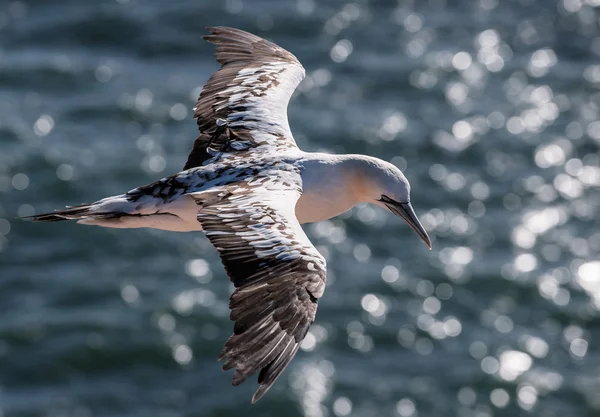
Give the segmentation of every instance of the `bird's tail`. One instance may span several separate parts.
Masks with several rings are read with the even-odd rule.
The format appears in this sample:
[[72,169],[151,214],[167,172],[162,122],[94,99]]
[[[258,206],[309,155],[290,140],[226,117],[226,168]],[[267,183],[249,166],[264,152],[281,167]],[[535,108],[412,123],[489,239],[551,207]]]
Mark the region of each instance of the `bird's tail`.
[[129,201],[124,194],[119,196],[109,197],[91,204],[84,204],[76,206],[72,206],[52,212],[23,217],[34,222],[54,222],[68,220],[75,220],[79,222],[77,223],[99,225],[107,227],[124,227],[124,225],[117,225],[123,217],[135,215],[137,207],[133,202]]
[[83,204],[76,206],[68,206],[64,209],[56,210],[53,212],[38,214],[21,218],[36,222],[53,222],[69,220],[77,220],[81,221],[90,220],[107,220],[116,219],[127,214],[119,211],[108,212],[104,211],[98,212],[98,203],[91,204]]
[[175,231],[181,231],[202,230],[196,218],[198,207],[192,198],[187,196],[171,201],[166,201],[161,197],[157,197],[150,195],[140,197],[133,197],[129,193],[105,198],[94,203],[68,207],[54,212],[38,214],[23,218],[36,222],[54,222],[68,220],[74,220],[81,224],[115,228],[140,228],[147,227]]

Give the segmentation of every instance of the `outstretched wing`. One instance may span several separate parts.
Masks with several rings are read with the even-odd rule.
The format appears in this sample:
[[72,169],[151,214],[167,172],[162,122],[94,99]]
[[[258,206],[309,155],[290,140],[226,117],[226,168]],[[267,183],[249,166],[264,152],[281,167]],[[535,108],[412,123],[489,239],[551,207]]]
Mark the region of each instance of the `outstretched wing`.
[[266,147],[296,147],[287,119],[287,108],[291,95],[305,75],[304,69],[295,56],[277,45],[245,31],[224,27],[209,27],[210,34],[203,38],[216,45],[216,58],[222,67],[212,75],[202,91],[194,109],[200,133],[189,156],[184,169],[198,166],[211,158],[214,152],[245,151],[253,148],[257,150]]
[[198,218],[206,235],[218,250],[226,271],[236,288],[230,299],[231,319],[235,321],[234,332],[225,345],[219,359],[225,359],[223,370],[236,369],[232,385],[239,385],[250,376],[259,371],[258,381],[260,385],[252,399],[253,403],[264,395],[293,358],[315,317],[318,299],[324,293],[326,277],[326,267],[324,259],[306,237],[295,216],[295,204],[300,195],[297,190],[277,191],[264,191],[241,190],[238,183],[231,191],[222,190],[217,198],[210,199],[203,193],[199,195],[192,194],[200,206]]

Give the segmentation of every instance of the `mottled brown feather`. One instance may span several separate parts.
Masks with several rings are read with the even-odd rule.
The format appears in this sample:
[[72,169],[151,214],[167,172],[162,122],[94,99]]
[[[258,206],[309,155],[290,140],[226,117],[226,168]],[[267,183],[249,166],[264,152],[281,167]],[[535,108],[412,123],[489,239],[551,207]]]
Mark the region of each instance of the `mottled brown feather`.
[[[201,92],[194,110],[194,117],[197,121],[199,133],[184,168],[189,169],[203,164],[214,156],[210,149],[220,152],[234,152],[242,155],[247,149],[258,145],[250,132],[260,120],[253,119],[251,115],[246,115],[246,119],[252,126],[239,125],[218,129],[217,120],[227,120],[232,113],[245,112],[244,97],[234,103],[230,103],[229,99],[233,93],[226,90],[233,86],[241,86],[242,79],[236,79],[242,70],[249,68],[258,69],[255,73],[260,83],[255,86],[245,84],[243,94],[249,98],[264,96],[270,88],[276,88],[280,82],[280,77],[294,77],[299,72],[304,74],[304,69],[294,55],[275,44],[250,33],[238,29],[223,27],[208,27],[210,34],[202,38],[216,45],[216,60],[221,64],[221,68],[211,76]],[[283,63],[295,68],[295,71],[289,74],[280,69],[275,70],[269,67],[274,63]],[[296,146],[291,135],[282,134],[281,129],[274,129],[272,133],[276,133],[278,140],[287,141]],[[246,145],[244,149],[234,149],[226,145],[236,142]]]
[[[212,200],[211,205],[204,205],[198,216],[203,229],[212,243],[217,249],[227,273],[236,288],[230,299],[231,319],[235,321],[234,332],[225,344],[220,360],[225,359],[223,370],[236,369],[232,384],[237,385],[259,371],[259,387],[251,401],[256,402],[272,385],[293,358],[316,315],[317,301],[325,289],[326,272],[324,260],[304,235],[293,212],[299,193],[295,188],[287,191],[269,191],[260,185],[256,186],[247,185],[247,193],[240,193],[240,185],[236,183],[236,194],[220,190],[221,200]],[[207,196],[192,196],[199,200]]]

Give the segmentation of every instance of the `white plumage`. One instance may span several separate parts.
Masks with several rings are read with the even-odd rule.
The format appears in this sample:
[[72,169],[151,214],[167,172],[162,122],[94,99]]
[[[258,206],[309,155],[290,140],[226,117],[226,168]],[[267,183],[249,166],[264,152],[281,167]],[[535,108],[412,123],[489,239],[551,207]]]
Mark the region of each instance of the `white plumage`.
[[324,220],[344,212],[360,202],[369,202],[385,208],[402,217],[431,248],[431,242],[410,204],[410,185],[400,170],[388,162],[362,155],[334,155],[304,152],[297,148],[289,127],[286,113],[289,99],[305,74],[303,67],[293,55],[273,43],[237,29],[219,27],[211,28],[207,40],[217,45],[216,59],[222,66],[207,82],[194,109],[200,133],[183,171],[120,195],[50,213],[32,216],[33,221],[58,221],[72,219],[84,224],[118,228],[148,227],[174,231],[203,231],[218,250],[225,268],[236,289],[230,298],[231,319],[235,321],[234,330],[219,359],[225,360],[224,369],[237,369],[232,382],[237,385],[258,371],[259,387],[253,398],[253,402],[262,397],[293,358],[315,317],[318,299],[324,294],[326,276],[325,261],[306,236],[299,224]]

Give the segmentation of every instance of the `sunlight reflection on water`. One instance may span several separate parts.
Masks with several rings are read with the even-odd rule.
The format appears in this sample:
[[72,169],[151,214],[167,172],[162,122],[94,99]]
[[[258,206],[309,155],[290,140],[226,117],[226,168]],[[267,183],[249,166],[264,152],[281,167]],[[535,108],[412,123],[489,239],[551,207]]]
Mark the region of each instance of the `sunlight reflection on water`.
[[[214,359],[229,332],[228,288],[222,267],[206,241],[191,235],[132,234],[84,229],[33,229],[13,217],[100,198],[179,170],[195,134],[190,115],[202,83],[215,68],[208,45],[200,46],[198,28],[211,23],[204,17],[222,15],[224,23],[249,29],[283,44],[304,62],[308,74],[290,108],[290,124],[302,149],[374,154],[404,169],[413,189],[413,203],[435,246],[430,254],[402,223],[376,207],[361,205],[336,219],[307,226],[307,231],[329,264],[328,288],[318,314],[288,375],[294,398],[304,415],[423,415],[506,416],[525,411],[542,415],[582,415],[600,410],[596,321],[600,312],[600,234],[598,224],[600,177],[600,64],[599,2],[595,0],[446,2],[441,0],[387,2],[290,0],[265,5],[244,0],[229,0],[217,5],[196,3],[176,10],[168,2],[121,0],[81,6],[99,20],[79,18],[67,2],[50,5],[17,1],[0,11],[0,89],[5,93],[0,104],[0,250],[3,273],[3,303],[18,317],[0,325],[0,360],[10,359],[2,389],[10,404],[37,388],[23,379],[40,369],[57,369],[38,384],[54,391],[74,369],[89,376],[76,384],[101,396],[117,395],[97,381],[134,379],[140,368],[149,369],[148,391],[134,390],[150,405],[164,388],[196,392],[198,380],[216,381],[198,401],[210,404],[229,386]],[[77,400],[70,398],[53,408],[31,403],[28,416],[49,409],[76,415]],[[58,325],[65,314],[83,321],[66,339]],[[133,346],[131,358],[122,344],[124,327]],[[103,315],[128,318],[118,325]],[[183,372],[173,379],[169,363]],[[140,333],[160,341],[157,348]],[[167,408],[185,414],[184,405]],[[92,270],[103,279],[89,281]],[[117,358],[108,365],[102,355]],[[79,354],[87,360],[68,362]]]

